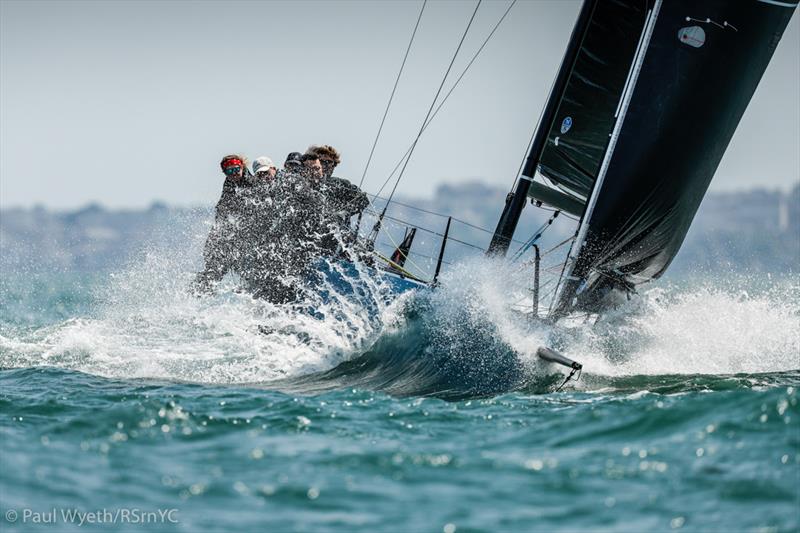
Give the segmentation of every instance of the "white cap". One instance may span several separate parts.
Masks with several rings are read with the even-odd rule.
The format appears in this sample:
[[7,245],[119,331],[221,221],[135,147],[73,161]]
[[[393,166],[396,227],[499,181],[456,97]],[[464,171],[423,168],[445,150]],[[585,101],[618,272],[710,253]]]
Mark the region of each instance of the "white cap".
[[252,166],[253,174],[257,174],[259,170],[267,170],[271,168],[276,168],[272,160],[265,156],[263,156],[258,158],[253,161]]

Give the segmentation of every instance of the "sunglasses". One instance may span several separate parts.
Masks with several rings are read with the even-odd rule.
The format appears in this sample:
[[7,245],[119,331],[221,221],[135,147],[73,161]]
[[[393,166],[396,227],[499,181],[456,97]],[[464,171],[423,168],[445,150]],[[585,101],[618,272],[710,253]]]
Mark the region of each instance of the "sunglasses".
[[233,166],[227,166],[223,168],[223,172],[227,175],[235,175],[240,173],[243,167],[235,165],[231,165]]
[[321,164],[324,165],[336,165],[336,163],[334,160],[326,159],[320,159]]

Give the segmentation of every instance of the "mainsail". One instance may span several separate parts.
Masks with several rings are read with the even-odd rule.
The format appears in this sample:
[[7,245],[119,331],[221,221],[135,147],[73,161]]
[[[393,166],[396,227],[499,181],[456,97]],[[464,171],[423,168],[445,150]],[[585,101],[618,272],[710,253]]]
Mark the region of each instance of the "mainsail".
[[573,195],[585,200],[589,197],[600,168],[618,114],[620,97],[630,76],[630,72],[647,17],[646,1],[618,2],[606,1],[595,5],[570,77],[557,107],[556,118],[547,135],[547,144],[539,161],[539,171],[552,182]]
[[[580,221],[553,312],[557,317],[573,310],[597,311],[609,303],[612,293],[626,293],[664,273],[679,249],[722,156],[797,5],[797,1],[757,0],[586,0],[530,151],[527,163],[495,232],[491,251],[504,254],[528,195],[551,205],[581,205]],[[550,183],[533,182],[537,172]]]

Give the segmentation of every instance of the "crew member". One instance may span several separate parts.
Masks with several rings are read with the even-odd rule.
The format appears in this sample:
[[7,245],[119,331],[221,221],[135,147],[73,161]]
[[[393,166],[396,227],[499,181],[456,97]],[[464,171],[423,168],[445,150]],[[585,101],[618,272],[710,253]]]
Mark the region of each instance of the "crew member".
[[366,194],[347,180],[333,175],[335,168],[339,165],[341,160],[339,152],[330,145],[311,145],[306,153],[315,155],[319,158],[323,171],[323,192],[326,198],[328,211],[337,215],[341,220],[342,224],[349,228],[349,223],[352,216],[360,213],[370,204]]
[[301,291],[309,286],[315,274],[313,270],[314,260],[325,253],[320,241],[329,231],[325,214],[325,199],[320,190],[319,184],[323,178],[323,170],[318,157],[311,154],[298,154],[289,157],[281,175],[269,189],[269,198],[259,213],[259,225],[253,242],[245,253],[245,267],[240,270],[241,277],[254,296],[266,299],[274,303],[286,303],[296,301]]
[[277,168],[269,157],[263,156],[254,160],[252,164],[253,174],[258,181],[268,183],[275,179],[277,171]]
[[242,232],[241,226],[244,221],[249,190],[253,188],[254,181],[247,168],[247,159],[238,153],[224,156],[220,163],[221,169],[225,177],[221,196],[215,207],[215,219],[206,241],[204,249],[204,268],[195,278],[195,287],[198,291],[207,292],[211,291],[214,283],[218,281],[237,264],[241,254],[242,246],[240,236]]
[[301,160],[302,154],[298,152],[292,152],[287,155],[283,167],[278,173],[279,178],[286,174],[290,174],[298,172],[301,165]]

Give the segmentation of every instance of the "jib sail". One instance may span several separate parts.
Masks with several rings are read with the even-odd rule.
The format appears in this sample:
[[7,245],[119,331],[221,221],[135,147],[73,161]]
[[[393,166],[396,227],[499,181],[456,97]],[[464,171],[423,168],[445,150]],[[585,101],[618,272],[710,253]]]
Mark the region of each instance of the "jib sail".
[[498,224],[490,251],[504,254],[528,195],[543,196],[542,184],[530,185],[537,169],[555,188],[548,194],[555,203],[559,192],[570,199],[563,206],[582,206],[579,225],[558,294],[555,314],[562,314],[574,309],[595,310],[605,305],[605,296],[619,288],[625,292],[662,274],[676,254],[739,121],[798,2],[767,0],[586,0],[534,139],[524,170]]
[[546,145],[539,160],[539,171],[557,186],[582,199],[588,199],[599,171],[617,117],[622,94],[626,83],[630,78],[634,58],[647,18],[647,2],[643,0],[628,1],[601,1],[595,3],[590,23],[586,29],[572,72],[557,108],[556,117],[549,129]]
[[766,0],[705,0],[651,1],[646,27],[618,110],[615,125],[571,251],[572,260],[557,304],[558,313],[575,309],[596,311],[612,303],[615,288],[627,293],[637,285],[661,276],[677,253],[723,155],[791,17],[798,2]]

